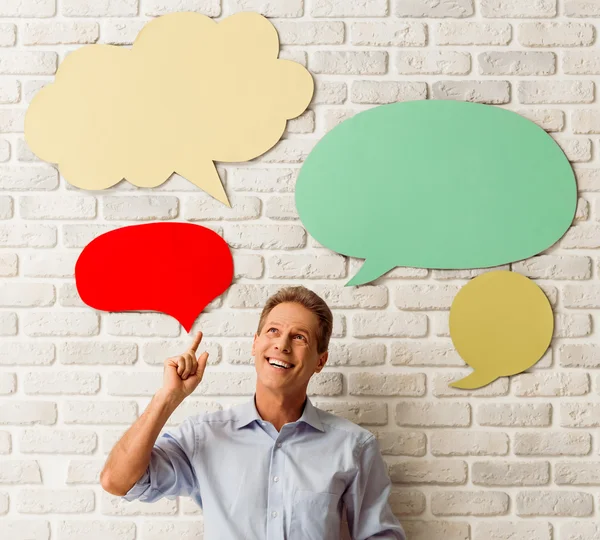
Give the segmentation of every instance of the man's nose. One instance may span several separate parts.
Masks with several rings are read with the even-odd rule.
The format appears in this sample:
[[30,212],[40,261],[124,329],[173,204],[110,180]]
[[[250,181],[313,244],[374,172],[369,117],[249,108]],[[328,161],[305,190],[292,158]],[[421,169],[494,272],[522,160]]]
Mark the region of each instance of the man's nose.
[[275,348],[284,352],[288,353],[290,352],[289,339],[287,336],[282,336],[275,344]]

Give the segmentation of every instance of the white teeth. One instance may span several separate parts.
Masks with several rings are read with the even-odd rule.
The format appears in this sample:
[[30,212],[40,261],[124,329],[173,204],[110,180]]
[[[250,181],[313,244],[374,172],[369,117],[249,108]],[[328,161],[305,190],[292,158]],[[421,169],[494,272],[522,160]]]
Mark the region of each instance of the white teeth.
[[280,361],[268,359],[267,357],[267,360],[272,366],[284,369],[288,369],[294,366],[291,365]]

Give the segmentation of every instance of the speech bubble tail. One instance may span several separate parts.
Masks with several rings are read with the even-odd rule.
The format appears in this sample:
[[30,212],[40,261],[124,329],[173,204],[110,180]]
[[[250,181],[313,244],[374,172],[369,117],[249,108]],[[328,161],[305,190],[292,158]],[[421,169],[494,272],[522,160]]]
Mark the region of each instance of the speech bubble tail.
[[370,259],[366,259],[363,265],[350,281],[347,282],[345,286],[352,286],[366,284],[378,278],[392,268],[394,266],[382,266],[375,261]]
[[177,169],[178,173],[205,191],[217,200],[230,207],[231,206],[216,168],[212,161],[189,162],[184,166]]
[[462,389],[477,389],[482,387],[496,380],[498,377],[497,375],[490,373],[483,372],[481,370],[477,371],[474,371],[467,376],[451,383],[450,384],[451,387]]

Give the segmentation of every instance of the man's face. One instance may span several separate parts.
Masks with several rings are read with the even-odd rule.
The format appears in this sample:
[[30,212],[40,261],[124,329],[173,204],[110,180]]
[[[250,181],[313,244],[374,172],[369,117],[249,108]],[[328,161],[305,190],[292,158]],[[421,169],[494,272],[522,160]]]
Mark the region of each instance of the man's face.
[[[255,358],[255,363],[258,379],[258,384],[275,391],[282,391],[288,393],[305,392],[310,378],[313,374],[321,371],[327,359],[328,352],[318,354],[317,349],[317,332],[319,325],[319,319],[314,313],[297,303],[287,302],[276,305],[267,316],[259,334],[255,334],[252,350],[252,354]],[[277,363],[287,367],[277,367]]]

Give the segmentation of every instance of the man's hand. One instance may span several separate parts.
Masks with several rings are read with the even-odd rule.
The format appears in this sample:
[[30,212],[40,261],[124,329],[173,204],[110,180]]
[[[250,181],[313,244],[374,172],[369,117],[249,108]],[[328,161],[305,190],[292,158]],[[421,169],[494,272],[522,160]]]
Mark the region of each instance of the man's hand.
[[196,351],[203,337],[202,332],[198,332],[194,338],[190,349],[181,355],[168,358],[164,363],[163,387],[160,391],[166,395],[176,397],[182,400],[193,392],[202,379],[209,354],[205,351],[196,359]]

